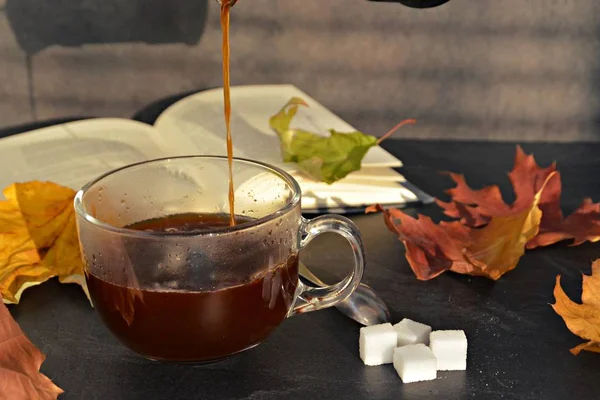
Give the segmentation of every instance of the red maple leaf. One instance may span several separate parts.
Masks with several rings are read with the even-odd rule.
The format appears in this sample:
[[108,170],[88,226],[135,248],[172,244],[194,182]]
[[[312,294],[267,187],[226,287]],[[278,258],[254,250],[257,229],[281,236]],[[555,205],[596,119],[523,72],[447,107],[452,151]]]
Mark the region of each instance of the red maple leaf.
[[452,197],[450,202],[437,201],[438,205],[443,208],[446,215],[459,219],[464,224],[471,227],[482,227],[488,224],[493,217],[504,216],[527,207],[533,197],[540,189],[550,174],[555,174],[546,184],[542,193],[538,207],[543,212],[538,235],[528,243],[527,248],[549,245],[567,239],[574,239],[573,245],[577,245],[587,241],[600,241],[600,203],[593,204],[591,199],[586,199],[582,205],[568,217],[564,219],[560,204],[560,197],[562,188],[560,175],[556,170],[556,163],[542,169],[536,162],[534,156],[525,154],[521,147],[517,145],[514,168],[508,175],[516,196],[515,202],[509,205],[504,202],[498,186],[494,185],[477,190],[470,189],[463,175],[450,173],[450,177],[457,185],[446,192]]
[[447,191],[451,198],[450,202],[436,201],[445,214],[458,220],[436,224],[428,217],[421,215],[416,219],[397,209],[385,210],[379,205],[369,207],[366,212],[383,211],[386,224],[390,230],[396,234],[406,247],[406,258],[418,279],[431,279],[448,270],[465,274],[485,276],[492,279],[497,279],[515,267],[527,248],[547,245],[566,239],[574,239],[573,245],[600,240],[600,205],[586,199],[580,208],[564,219],[560,206],[561,180],[555,164],[542,168],[536,162],[533,156],[525,154],[521,148],[517,146],[514,168],[508,175],[515,194],[515,201],[509,205],[505,202],[497,185],[475,190],[468,186],[463,175],[450,173],[457,186]]

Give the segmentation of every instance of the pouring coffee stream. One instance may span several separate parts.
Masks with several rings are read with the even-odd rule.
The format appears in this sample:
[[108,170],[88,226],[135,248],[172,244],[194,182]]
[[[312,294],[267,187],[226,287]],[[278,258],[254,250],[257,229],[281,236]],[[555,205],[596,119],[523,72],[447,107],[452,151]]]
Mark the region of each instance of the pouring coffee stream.
[[223,76],[224,100],[224,112],[226,131],[226,136],[229,179],[228,201],[230,218],[229,219],[231,227],[235,225],[235,202],[234,193],[233,170],[233,147],[231,127],[230,121],[231,117],[230,84],[230,50],[229,37],[230,9],[237,0],[225,0],[220,2],[221,6],[221,12],[220,19],[222,31],[222,54]]
[[[236,4],[238,0],[217,0],[221,10],[220,17],[222,32],[223,80],[224,96],[224,112],[227,140],[227,154],[229,166],[229,196],[230,226],[236,225],[233,173],[233,152],[232,135],[230,123],[231,113],[230,88],[230,54],[229,35],[230,13],[232,7]],[[366,326],[387,322],[390,318],[390,313],[386,305],[369,286],[361,284],[350,297],[336,306],[343,314]],[[379,1],[397,2],[413,8],[429,8],[441,5],[450,0],[372,0]],[[321,281],[305,267],[301,264],[299,273],[305,280],[317,286],[325,286],[325,284]]]

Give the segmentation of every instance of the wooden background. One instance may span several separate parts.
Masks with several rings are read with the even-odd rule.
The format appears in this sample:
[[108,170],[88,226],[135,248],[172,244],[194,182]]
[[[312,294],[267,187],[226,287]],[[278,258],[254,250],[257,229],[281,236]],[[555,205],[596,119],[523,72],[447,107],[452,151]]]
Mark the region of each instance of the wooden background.
[[[453,0],[440,8],[416,10],[392,3],[374,3],[363,0],[241,0],[233,12],[232,79],[234,84],[269,83],[292,83],[309,93],[361,130],[378,135],[405,117],[418,118],[419,124],[398,134],[405,137],[495,140],[600,141],[599,90],[600,1],[592,0]],[[0,0],[0,129],[38,120],[78,116],[129,116],[159,99],[176,94],[220,85],[220,35],[217,3],[212,0]]]

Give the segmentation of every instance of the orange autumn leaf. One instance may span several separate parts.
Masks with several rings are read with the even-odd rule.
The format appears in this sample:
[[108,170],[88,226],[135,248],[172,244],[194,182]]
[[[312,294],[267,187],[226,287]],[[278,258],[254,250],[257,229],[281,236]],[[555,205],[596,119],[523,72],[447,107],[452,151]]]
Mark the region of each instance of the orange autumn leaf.
[[[432,279],[446,271],[451,271],[463,274],[486,277],[495,280],[516,267],[525,252],[525,246],[538,232],[542,215],[539,205],[545,188],[554,178],[554,171],[544,177],[544,181],[539,184],[535,183],[531,186],[538,190],[530,196],[525,190],[517,199],[518,207],[504,207],[498,202],[495,206],[498,211],[496,216],[490,218],[483,228],[472,228],[458,221],[448,222],[441,222],[437,225],[428,217],[421,215],[416,219],[397,209],[384,209],[378,205],[367,208],[367,212],[383,211],[386,226],[398,236],[406,248],[406,257],[417,278],[423,280]],[[488,198],[495,196],[493,189],[485,192],[477,193],[470,192],[469,196],[478,196]]]
[[496,280],[515,267],[524,253],[527,242],[537,234],[542,214],[538,207],[542,189],[531,200],[529,206],[511,214],[495,217],[483,229],[473,229],[457,221],[451,222],[441,222],[438,226],[428,217],[420,215],[415,219],[398,209],[383,209],[380,205],[368,207],[367,212],[383,211],[387,227],[398,236],[405,246],[407,260],[417,278],[421,280],[431,279],[448,270],[458,273],[485,277]]
[[552,306],[556,313],[562,317],[569,330],[576,335],[588,341],[571,349],[571,352],[576,355],[581,351],[600,352],[600,259],[592,263],[592,274],[589,276],[583,275],[582,294],[581,298],[582,304],[574,303],[565,293],[560,284],[560,274],[556,279],[556,284],[554,290],[555,302]]
[[35,345],[29,341],[14,319],[13,319],[4,303],[0,300],[0,394],[2,398],[15,400],[24,399],[36,399],[45,400],[56,399],[63,391],[46,376],[39,371],[45,357]]
[[600,353],[600,343],[596,343],[591,341],[589,342],[583,343],[571,349],[570,348],[570,352],[574,355],[578,355],[581,351],[586,351]]
[[0,256],[0,291],[6,303],[18,303],[23,290],[57,276],[61,282],[77,282],[85,289],[85,283],[83,277],[83,266],[80,256],[73,205],[74,191],[53,183],[36,181],[32,182],[12,184],[3,191],[6,201],[0,201]]
[[448,174],[457,186],[447,192],[452,197],[450,202],[437,201],[438,205],[443,208],[446,215],[459,219],[464,224],[471,227],[482,227],[489,223],[491,218],[512,213],[525,207],[530,203],[530,199],[538,192],[549,175],[554,174],[543,190],[539,203],[539,207],[542,212],[542,218],[538,235],[528,243],[527,248],[549,245],[567,239],[573,239],[573,246],[588,241],[594,242],[600,240],[600,203],[593,204],[590,199],[586,199],[579,209],[564,219],[560,206],[560,197],[562,188],[560,175],[556,170],[555,163],[545,168],[540,167],[533,156],[525,154],[518,145],[513,170],[508,174],[516,197],[515,203],[507,205],[502,198],[499,188],[495,185],[476,190],[471,189],[467,184],[464,176],[457,174]]

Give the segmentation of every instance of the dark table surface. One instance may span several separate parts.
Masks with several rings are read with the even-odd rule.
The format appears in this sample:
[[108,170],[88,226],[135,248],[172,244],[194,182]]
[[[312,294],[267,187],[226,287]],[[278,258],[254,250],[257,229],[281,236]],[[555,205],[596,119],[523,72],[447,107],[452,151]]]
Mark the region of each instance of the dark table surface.
[[[368,253],[368,262],[364,281],[373,287],[390,306],[394,322],[406,317],[432,325],[436,329],[464,329],[469,339],[468,367],[466,372],[440,372],[438,380],[403,385],[391,365],[365,368],[358,356],[358,325],[332,309],[296,316],[285,321],[268,340],[256,348],[226,360],[208,365],[185,365],[154,363],[133,354],[117,342],[103,325],[78,287],[50,282],[27,290],[19,305],[10,307],[11,312],[32,341],[48,356],[41,369],[65,390],[64,399],[426,399],[434,398],[447,399],[594,399],[600,397],[600,354],[583,353],[575,358],[568,350],[582,341],[568,331],[562,320],[550,307],[555,277],[561,273],[566,292],[577,299],[581,291],[581,273],[589,274],[591,261],[600,257],[600,244],[586,244],[572,249],[562,245],[528,252],[515,269],[497,282],[448,273],[428,282],[416,281],[405,259],[403,245],[385,228],[381,215],[357,215],[352,218],[361,229]],[[506,175],[512,166],[515,144],[389,140],[384,146],[404,161],[403,175],[432,195],[441,196],[452,183],[438,171],[449,170],[465,173],[473,187],[499,182],[508,199],[512,196]],[[534,151],[541,165],[556,160],[563,177],[563,200],[566,211],[575,208],[585,195],[600,201],[600,144],[525,144],[525,151]],[[350,260],[347,245],[338,237],[325,235],[312,243],[303,255],[304,261],[329,282],[344,274]],[[434,205],[409,210],[440,218],[441,214]]]

